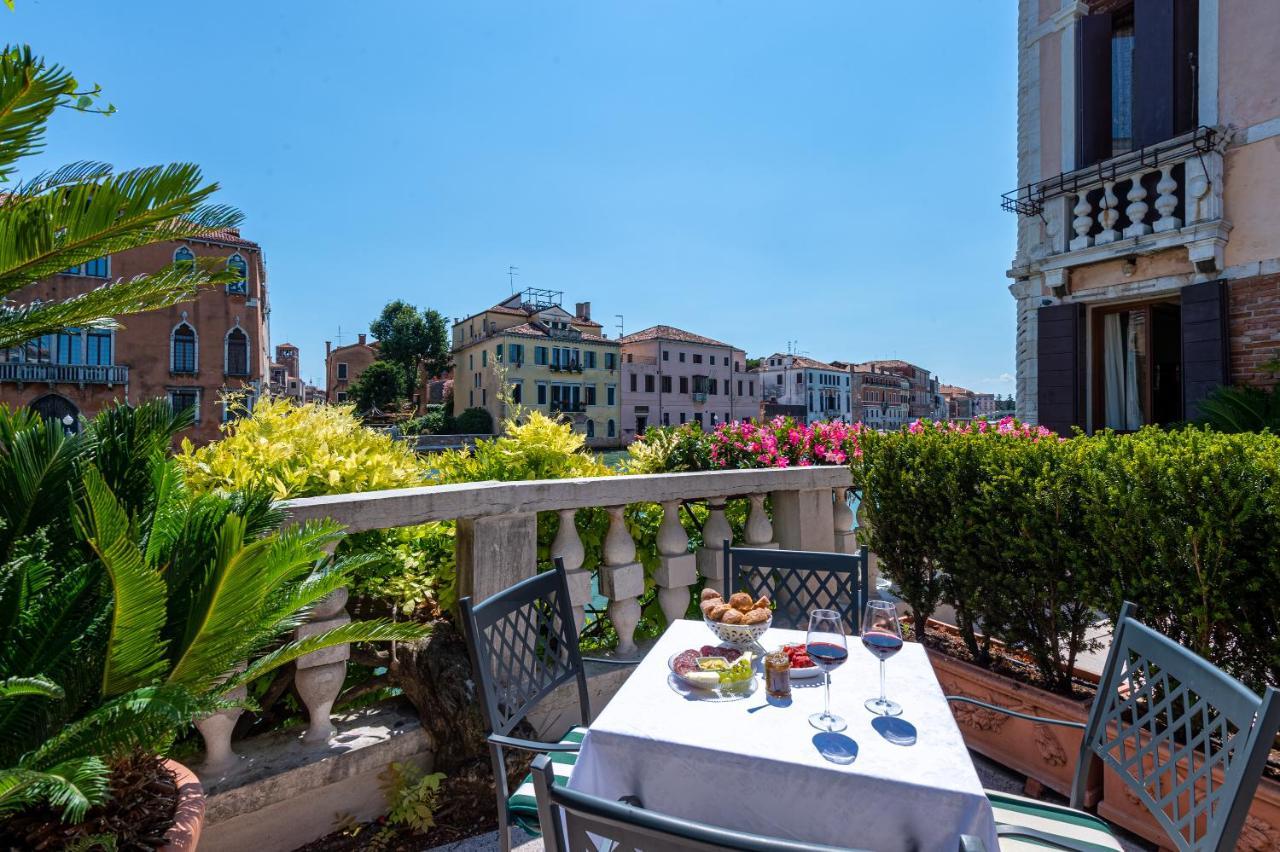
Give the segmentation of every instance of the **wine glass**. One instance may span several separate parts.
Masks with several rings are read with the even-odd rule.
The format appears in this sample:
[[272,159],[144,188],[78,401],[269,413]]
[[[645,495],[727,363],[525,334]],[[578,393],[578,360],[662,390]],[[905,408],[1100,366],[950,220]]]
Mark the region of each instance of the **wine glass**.
[[824,673],[825,687],[824,711],[809,716],[809,722],[814,727],[827,732],[843,731],[848,725],[844,719],[831,713],[829,708],[830,692],[830,673],[846,661],[848,654],[845,634],[840,614],[832,610],[815,610],[810,615],[806,644],[806,650],[814,664]]
[[880,698],[867,700],[864,705],[869,711],[882,716],[901,716],[902,707],[885,697],[885,661],[902,649],[903,641],[895,604],[885,600],[869,600],[866,606],[863,619],[861,637],[863,645],[880,660]]

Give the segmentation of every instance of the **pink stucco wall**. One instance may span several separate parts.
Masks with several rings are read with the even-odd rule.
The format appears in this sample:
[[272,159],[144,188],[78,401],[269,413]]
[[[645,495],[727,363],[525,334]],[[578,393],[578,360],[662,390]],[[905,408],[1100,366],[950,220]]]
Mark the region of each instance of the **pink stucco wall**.
[[[637,434],[637,407],[648,407],[647,426],[663,425],[665,413],[671,425],[679,425],[681,413],[687,422],[694,421],[694,414],[701,414],[706,428],[724,419],[748,419],[758,416],[760,393],[758,376],[745,372],[745,352],[729,347],[684,342],[659,338],[622,344],[622,379],[620,384],[622,437],[624,443],[630,442]],[[704,375],[717,380],[718,393],[707,397],[707,402],[695,402],[692,396],[693,375]],[[661,393],[662,376],[671,376],[671,393]],[[654,392],[645,392],[645,375],[654,376]],[[690,390],[680,393],[680,377],[688,378]],[[631,391],[631,375],[636,375],[636,392]],[[694,353],[702,356],[702,363],[693,363]],[[667,360],[662,359],[662,350],[669,351]],[[738,393],[738,381],[742,382],[743,394]],[[686,355],[683,363],[678,358],[682,351]],[[754,383],[754,394],[748,393]]]
[[1245,127],[1280,116],[1280,47],[1276,44],[1280,33],[1280,3],[1275,0],[1220,0],[1219,29],[1219,123]]
[[1040,112],[1041,178],[1051,177],[1062,172],[1062,166],[1061,33],[1051,33],[1040,40],[1040,64],[1041,72],[1040,99],[1041,107]]

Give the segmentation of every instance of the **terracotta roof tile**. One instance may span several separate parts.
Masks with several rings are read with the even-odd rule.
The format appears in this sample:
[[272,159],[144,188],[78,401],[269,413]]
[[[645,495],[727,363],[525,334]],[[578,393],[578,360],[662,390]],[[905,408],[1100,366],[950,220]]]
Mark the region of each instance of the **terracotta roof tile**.
[[194,241],[203,241],[244,246],[257,249],[261,247],[255,242],[242,237],[238,228],[227,228],[207,232],[197,237],[189,237]]
[[669,325],[656,325],[620,338],[620,342],[625,343],[637,342],[660,339],[696,344],[718,346],[732,348],[730,344],[700,335]]

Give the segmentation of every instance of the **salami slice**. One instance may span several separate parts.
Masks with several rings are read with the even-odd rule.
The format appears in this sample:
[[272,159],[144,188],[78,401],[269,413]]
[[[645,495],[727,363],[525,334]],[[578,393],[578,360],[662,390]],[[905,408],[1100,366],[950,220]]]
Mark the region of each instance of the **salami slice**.
[[700,654],[694,650],[688,650],[678,655],[673,663],[673,669],[679,675],[683,675],[698,669],[697,659]]

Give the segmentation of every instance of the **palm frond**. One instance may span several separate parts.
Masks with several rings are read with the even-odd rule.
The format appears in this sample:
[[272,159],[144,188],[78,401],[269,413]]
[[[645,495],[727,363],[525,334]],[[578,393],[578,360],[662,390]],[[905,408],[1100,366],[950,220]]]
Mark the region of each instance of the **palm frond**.
[[142,275],[107,283],[85,293],[56,301],[35,301],[23,304],[0,303],[0,348],[14,346],[32,338],[74,327],[91,328],[115,328],[121,325],[114,317],[162,308],[195,298],[199,288],[231,281],[231,274],[225,271],[213,272],[189,265],[169,265],[156,273]]
[[117,697],[63,727],[43,743],[23,761],[23,765],[35,768],[45,768],[63,761],[86,755],[114,756],[137,750],[163,751],[171,742],[175,734],[196,719],[220,710],[241,706],[239,702],[225,700],[211,695],[197,695],[183,688],[171,686],[155,686],[137,689]]
[[85,181],[99,181],[108,177],[115,171],[110,164],[92,161],[79,161],[48,171],[39,173],[31,178],[24,180],[7,191],[6,195],[0,199],[0,206],[22,204],[31,198],[61,187]]
[[4,522],[0,532],[0,560],[7,560],[15,540],[32,532],[37,525],[58,524],[68,519],[74,478],[74,464],[78,450],[76,438],[67,436],[61,425],[52,421],[39,422],[23,417],[10,417],[0,408],[0,519]]
[[40,696],[52,699],[61,699],[65,694],[60,686],[47,678],[37,676],[35,677],[11,677],[0,681],[0,701],[10,698],[21,696]]
[[42,150],[46,123],[53,110],[73,89],[74,81],[70,73],[58,65],[47,65],[43,59],[34,56],[29,46],[6,46],[0,56],[0,180],[8,180],[18,159]]
[[192,410],[177,412],[163,399],[153,399],[136,406],[120,403],[107,407],[88,423],[82,437],[85,455],[91,458],[111,490],[130,516],[144,514],[152,508],[154,497],[151,489],[153,473],[152,464],[155,457],[166,455],[176,433],[192,424]]
[[243,217],[234,207],[207,203],[218,185],[204,183],[200,169],[193,164],[180,163],[128,170],[97,181],[83,181],[31,198],[21,205],[0,208],[0,293],[9,292],[74,265],[148,244],[195,236],[238,225]]
[[91,465],[84,472],[85,507],[77,512],[77,522],[83,537],[97,555],[110,576],[113,593],[113,614],[102,678],[102,691],[105,696],[117,695],[146,684],[163,674],[165,667],[165,646],[161,636],[165,621],[166,586],[161,575],[147,566],[137,545],[130,536],[129,518],[97,469]]
[[227,679],[219,689],[222,694],[307,654],[338,645],[356,642],[413,641],[426,637],[431,632],[428,626],[408,622],[394,623],[384,618],[364,621],[356,621],[288,643],[251,662],[245,670]]
[[38,770],[21,767],[0,769],[0,816],[5,816],[42,803],[62,811],[63,822],[73,823],[81,821],[90,807],[106,802],[109,794],[108,778],[109,772],[102,760],[95,756],[73,758],[43,770]]

